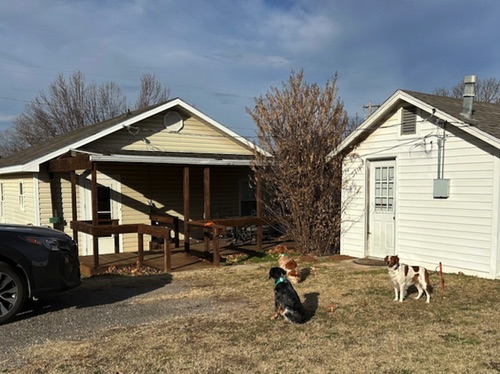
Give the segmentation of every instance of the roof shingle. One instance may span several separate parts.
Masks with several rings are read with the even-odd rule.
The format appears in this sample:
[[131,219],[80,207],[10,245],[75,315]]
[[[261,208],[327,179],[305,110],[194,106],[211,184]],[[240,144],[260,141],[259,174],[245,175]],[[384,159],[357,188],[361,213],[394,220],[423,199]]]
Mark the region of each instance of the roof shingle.
[[428,104],[441,111],[472,125],[485,132],[499,139],[500,139],[500,104],[477,102],[473,102],[473,115],[471,120],[461,115],[463,101],[462,99],[446,97],[405,90],[402,91]]

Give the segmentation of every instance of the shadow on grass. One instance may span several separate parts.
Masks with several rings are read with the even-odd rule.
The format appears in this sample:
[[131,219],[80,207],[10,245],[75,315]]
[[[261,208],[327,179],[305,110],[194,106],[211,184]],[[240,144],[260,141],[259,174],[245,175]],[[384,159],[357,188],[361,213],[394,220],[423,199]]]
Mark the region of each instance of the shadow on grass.
[[143,294],[150,292],[163,287],[172,282],[172,274],[166,274],[144,275],[137,277],[113,274],[108,274],[90,278],[82,279],[82,284],[78,287],[62,293],[41,297],[38,301],[28,300],[21,311],[12,321],[13,322],[43,314],[69,308],[76,308],[78,309],[116,303]]
[[301,282],[304,282],[311,274],[311,268],[309,267],[305,267],[300,269],[301,275]]
[[303,305],[306,312],[306,322],[313,318],[316,313],[318,306],[319,293],[318,292],[314,292],[312,293],[308,293],[304,295],[304,300]]

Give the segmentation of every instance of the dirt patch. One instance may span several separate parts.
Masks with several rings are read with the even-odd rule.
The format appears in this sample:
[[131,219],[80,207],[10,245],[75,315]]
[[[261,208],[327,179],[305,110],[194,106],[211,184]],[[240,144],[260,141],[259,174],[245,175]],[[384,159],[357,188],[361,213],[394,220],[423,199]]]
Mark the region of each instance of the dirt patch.
[[303,262],[310,263],[318,262],[319,260],[315,257],[311,255],[303,255],[299,257],[299,260]]

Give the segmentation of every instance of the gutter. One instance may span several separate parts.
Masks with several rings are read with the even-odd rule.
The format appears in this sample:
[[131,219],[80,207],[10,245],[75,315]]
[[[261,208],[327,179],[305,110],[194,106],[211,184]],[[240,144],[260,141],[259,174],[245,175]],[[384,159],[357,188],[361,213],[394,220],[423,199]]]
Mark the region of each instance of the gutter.
[[204,165],[223,166],[250,166],[252,161],[252,160],[217,159],[201,158],[170,157],[146,156],[120,155],[106,155],[90,154],[90,161],[97,162],[139,163],[158,164]]

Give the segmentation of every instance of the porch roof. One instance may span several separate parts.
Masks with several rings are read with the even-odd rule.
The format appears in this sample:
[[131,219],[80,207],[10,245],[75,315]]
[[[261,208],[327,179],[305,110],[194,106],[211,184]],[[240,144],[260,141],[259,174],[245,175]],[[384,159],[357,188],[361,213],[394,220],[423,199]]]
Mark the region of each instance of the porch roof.
[[245,166],[250,166],[254,156],[232,154],[218,154],[192,153],[186,152],[182,153],[176,152],[124,151],[115,151],[107,153],[103,152],[90,152],[78,151],[80,153],[85,153],[89,155],[89,161],[98,162],[131,163],[166,164],[196,165]]

